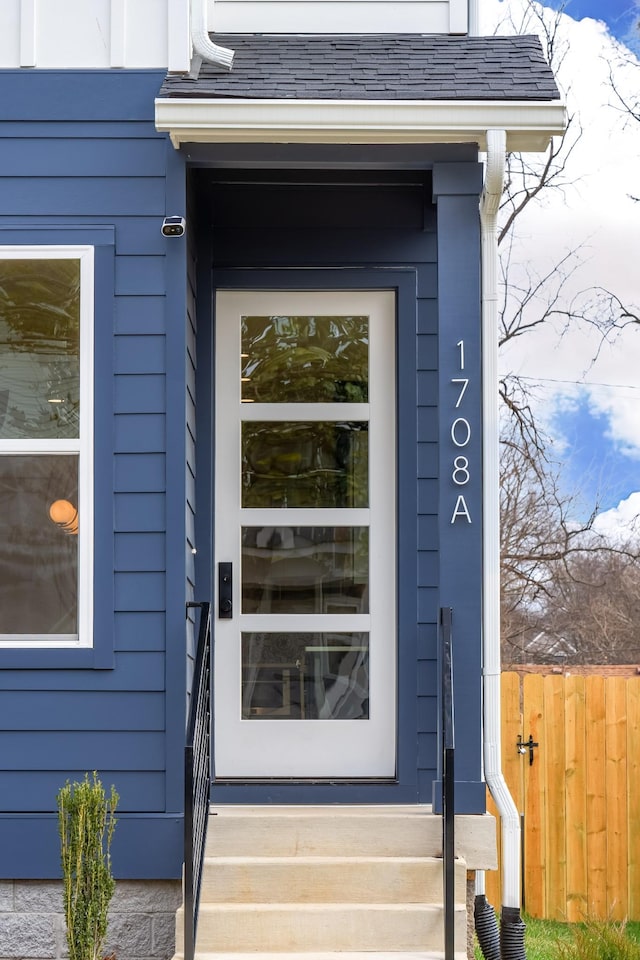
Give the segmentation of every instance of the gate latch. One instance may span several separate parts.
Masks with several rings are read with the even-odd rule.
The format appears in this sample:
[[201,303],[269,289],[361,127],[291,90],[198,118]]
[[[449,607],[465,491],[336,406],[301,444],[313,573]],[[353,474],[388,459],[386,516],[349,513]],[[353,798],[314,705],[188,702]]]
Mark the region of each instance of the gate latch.
[[523,741],[521,736],[519,733],[516,747],[519,754],[525,754],[528,747],[529,755],[529,766],[533,765],[534,759],[534,748],[539,747],[539,743],[534,741],[532,735],[530,734],[528,741]]

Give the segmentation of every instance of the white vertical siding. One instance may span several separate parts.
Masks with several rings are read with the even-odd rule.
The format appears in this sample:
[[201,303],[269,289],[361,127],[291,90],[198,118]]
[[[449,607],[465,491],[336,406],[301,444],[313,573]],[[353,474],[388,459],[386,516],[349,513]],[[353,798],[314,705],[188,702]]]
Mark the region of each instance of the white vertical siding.
[[110,23],[110,66],[116,68],[123,68],[126,63],[127,31],[127,0],[111,0]]
[[209,0],[209,29],[224,32],[379,33],[466,33],[468,18],[468,0]]
[[20,0],[4,0],[0,5],[0,67],[16,67],[20,65],[21,40],[20,29]]
[[[174,72],[188,71],[191,53],[189,26],[189,0],[0,0],[0,68],[32,67],[53,69],[166,68]],[[221,32],[259,32],[360,33],[391,32],[466,33],[468,25],[468,0],[208,0],[209,28]]]
[[20,65],[26,67],[34,67],[37,62],[37,33],[36,10],[36,0],[21,0],[20,5]]
[[82,0],[36,0],[36,11],[37,67],[54,67],[63,64],[71,68],[82,66],[89,63],[109,67],[109,52],[111,28],[109,0],[91,0],[90,4]]
[[[171,41],[173,70],[188,70],[190,55],[188,28],[188,0],[69,0],[0,0],[0,69],[27,67],[48,69],[167,68],[169,61],[169,16],[171,12]],[[176,8],[183,13],[182,17],[176,16]]]
[[[127,0],[127,67],[138,67],[155,66],[168,67],[168,16],[169,0]],[[184,71],[189,70],[190,48],[180,69]]]

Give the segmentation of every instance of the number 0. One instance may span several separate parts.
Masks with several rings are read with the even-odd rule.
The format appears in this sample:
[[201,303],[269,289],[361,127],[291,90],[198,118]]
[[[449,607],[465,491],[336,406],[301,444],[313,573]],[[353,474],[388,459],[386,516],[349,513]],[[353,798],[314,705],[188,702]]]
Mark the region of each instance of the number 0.
[[458,418],[452,423],[451,430],[451,438],[454,444],[458,447],[464,447],[469,443],[471,436],[471,428],[469,422],[464,418]]

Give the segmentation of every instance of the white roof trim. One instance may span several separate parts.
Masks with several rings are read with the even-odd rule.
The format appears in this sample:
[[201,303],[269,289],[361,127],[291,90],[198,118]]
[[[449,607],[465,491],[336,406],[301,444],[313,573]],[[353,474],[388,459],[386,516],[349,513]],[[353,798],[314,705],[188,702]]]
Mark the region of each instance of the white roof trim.
[[486,150],[486,129],[504,129],[507,134],[507,150],[540,152],[545,150],[553,136],[562,134],[566,125],[565,107],[561,101],[512,101],[324,100],[159,98],[155,100],[157,130],[169,133],[174,147],[179,148],[182,143],[260,142],[265,143],[444,143],[477,142],[480,150]]

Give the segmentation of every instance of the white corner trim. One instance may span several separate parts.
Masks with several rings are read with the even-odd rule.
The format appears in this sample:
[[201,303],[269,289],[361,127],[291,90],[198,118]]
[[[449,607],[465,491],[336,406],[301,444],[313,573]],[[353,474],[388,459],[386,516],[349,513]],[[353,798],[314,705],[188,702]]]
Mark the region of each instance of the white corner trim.
[[21,0],[20,5],[20,67],[35,67],[37,54],[36,23],[37,19],[36,6],[36,0]]
[[191,55],[190,11],[189,4],[181,0],[168,0],[167,15],[167,43],[168,59],[167,68],[169,73],[187,73],[190,67]]
[[468,36],[475,37],[479,36],[479,12],[478,8],[479,0],[468,0]]
[[561,101],[497,101],[318,100],[157,98],[155,102],[157,130],[169,133],[175,149],[188,142],[210,143],[247,142],[282,143],[444,143],[476,142],[481,150],[486,150],[486,131],[491,128],[506,130],[508,151],[544,152],[553,136],[562,134],[566,124],[565,107]]
[[126,42],[127,0],[111,0],[110,17],[110,68],[124,68],[126,64]]
[[464,35],[468,33],[468,0],[449,0],[449,34]]

